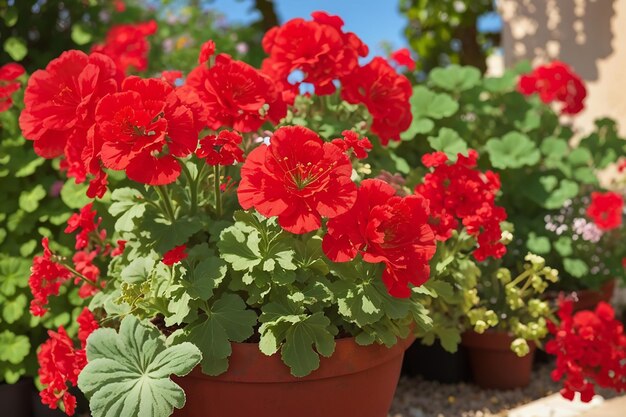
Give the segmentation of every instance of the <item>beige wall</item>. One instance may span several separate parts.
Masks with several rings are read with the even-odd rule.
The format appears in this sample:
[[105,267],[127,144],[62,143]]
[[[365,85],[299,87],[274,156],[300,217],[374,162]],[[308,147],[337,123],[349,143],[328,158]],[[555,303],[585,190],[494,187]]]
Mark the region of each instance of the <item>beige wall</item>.
[[612,117],[618,121],[622,134],[626,136],[626,0],[499,0],[499,6],[504,22],[502,41],[506,66],[524,59],[532,60],[535,64],[559,59],[569,64],[586,80],[588,92],[585,111],[576,117],[574,121],[575,125],[583,130],[587,130],[595,118],[606,116]]

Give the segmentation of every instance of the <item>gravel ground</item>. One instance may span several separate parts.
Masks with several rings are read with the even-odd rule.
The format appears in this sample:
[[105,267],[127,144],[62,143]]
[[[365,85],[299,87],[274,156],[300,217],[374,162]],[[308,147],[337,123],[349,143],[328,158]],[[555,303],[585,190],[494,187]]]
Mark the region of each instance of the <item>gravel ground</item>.
[[[389,417],[504,417],[508,416],[508,410],[554,393],[560,389],[559,384],[552,381],[550,377],[551,365],[543,365],[533,371],[532,383],[526,388],[507,391],[487,390],[481,389],[475,385],[466,383],[456,384],[445,384],[414,378],[402,377],[399,384]],[[602,392],[600,394],[606,398],[612,395],[608,393]]]

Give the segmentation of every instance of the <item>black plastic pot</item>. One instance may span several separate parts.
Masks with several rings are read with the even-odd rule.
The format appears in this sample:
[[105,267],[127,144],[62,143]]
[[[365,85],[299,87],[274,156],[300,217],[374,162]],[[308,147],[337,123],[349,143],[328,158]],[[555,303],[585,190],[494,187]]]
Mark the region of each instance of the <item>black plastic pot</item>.
[[412,345],[405,353],[403,367],[403,374],[410,376],[420,376],[427,380],[436,381],[442,383],[456,383],[470,381],[471,377],[468,355],[465,347],[459,346],[457,352],[453,354],[446,351],[437,340],[432,346],[422,345],[418,339]]
[[33,383],[31,379],[24,378],[13,384],[0,384],[0,404],[2,417],[32,417],[32,407],[31,396]]

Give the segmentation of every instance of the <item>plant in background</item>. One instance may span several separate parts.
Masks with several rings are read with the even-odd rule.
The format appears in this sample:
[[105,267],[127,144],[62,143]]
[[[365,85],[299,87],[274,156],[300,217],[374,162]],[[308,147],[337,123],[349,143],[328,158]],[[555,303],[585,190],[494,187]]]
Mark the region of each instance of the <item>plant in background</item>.
[[[557,105],[556,112],[551,105],[553,100],[563,103],[570,110],[580,110],[585,95],[576,75],[563,64],[558,63],[533,71],[523,63],[499,77],[482,77],[478,69],[453,65],[433,70],[424,84],[413,87],[411,102],[412,122],[399,143],[391,143],[388,148],[375,147],[369,159],[371,166],[394,173],[399,172],[405,176],[408,186],[413,186],[423,173],[420,162],[421,156],[438,150],[451,157],[475,148],[483,157],[479,166],[498,172],[503,193],[499,203],[506,209],[509,221],[514,225],[516,238],[510,245],[502,266],[516,270],[519,258],[530,251],[546,258],[546,263],[562,272],[560,284],[563,288],[581,288],[600,285],[603,279],[590,277],[583,282],[579,278],[588,275],[589,265],[583,265],[580,258],[572,255],[571,245],[563,239],[553,240],[554,232],[546,228],[546,218],[556,219],[565,205],[594,191],[603,191],[597,174],[616,162],[625,149],[623,140],[619,137],[614,120],[603,119],[596,121],[595,130],[577,140],[575,133],[560,115],[563,105]],[[624,269],[611,271],[617,277],[624,277]],[[538,94],[523,95],[519,89],[529,92],[537,90]],[[608,235],[618,236],[620,231],[616,230]]]
[[55,252],[68,256],[71,252],[70,245],[63,232],[64,224],[70,217],[72,208],[78,207],[88,201],[83,195],[85,189],[78,189],[71,183],[64,184],[58,164],[39,158],[21,135],[18,124],[18,116],[23,107],[21,86],[25,80],[24,70],[17,64],[11,63],[0,68],[0,86],[4,95],[0,102],[3,106],[0,116],[0,184],[4,197],[0,212],[0,382],[14,383],[23,377],[36,376],[36,347],[46,339],[46,329],[68,326],[68,331],[74,336],[76,329],[70,324],[79,311],[78,306],[82,304],[79,288],[62,288],[50,306],[50,311],[44,319],[30,317],[27,313],[30,295],[28,280],[33,254],[37,252],[37,242],[43,235],[56,241]]
[[[166,416],[186,402],[183,391],[168,377],[188,374],[197,364],[205,375],[220,375],[228,370],[232,343],[255,342],[264,355],[279,355],[294,377],[306,376],[320,367],[320,357],[332,356],[337,338],[353,337],[359,345],[382,344],[391,347],[414,332],[423,333],[432,325],[424,306],[422,284],[442,273],[453,274],[459,257],[464,257],[463,269],[471,268],[470,252],[477,260],[504,255],[499,224],[507,215],[494,203],[499,184],[496,174],[478,170],[476,152],[449,159],[438,153],[425,163],[434,170],[412,194],[397,195],[397,188],[379,179],[367,179],[368,167],[362,159],[374,145],[366,136],[377,135],[381,144],[398,139],[402,129],[385,118],[393,115],[409,122],[410,83],[380,57],[361,67],[356,59],[368,49],[354,34],[343,32],[341,18],[317,11],[311,21],[296,19],[268,32],[263,43],[270,54],[261,71],[220,52],[214,57],[211,43],[183,86],[176,87],[160,79],[129,76],[113,86],[91,83],[92,91],[77,91],[64,107],[48,107],[46,117],[74,116],[44,131],[33,130],[28,116],[21,117],[35,148],[76,162],[76,171],[96,174],[97,194],[104,193],[107,173],[126,173],[128,186],[112,183],[110,213],[116,219],[113,233],[104,233],[90,204],[69,219],[67,231],[76,234],[76,254],[68,258],[48,249],[48,240],[44,239],[44,255],[36,258],[29,283],[34,294],[33,314],[45,314],[46,305],[60,289],[80,287],[92,297],[79,320],[79,342],[71,341],[60,328],[40,350],[42,381],[49,381],[41,398],[53,408],[60,402],[70,415],[75,402],[66,389],[77,384],[90,400],[92,415],[99,417],[122,410],[130,416],[150,410],[152,416]],[[60,80],[52,85],[61,91],[98,68],[115,68],[112,60],[101,54],[67,51],[29,81],[25,114],[35,114],[48,96],[38,93],[40,79]],[[300,94],[284,69],[301,72],[321,95]],[[316,58],[305,62],[290,47],[292,32],[309,42]],[[76,160],[72,140],[86,140],[86,149]],[[333,42],[342,43],[343,60],[335,61]],[[452,202],[450,196],[461,192],[467,200]],[[431,261],[438,256],[437,267],[431,271]],[[64,361],[50,360],[59,353]]]
[[558,271],[545,265],[545,261],[542,257],[529,253],[524,259],[523,271],[516,276],[508,268],[498,268],[491,274],[478,282],[477,293],[478,302],[467,314],[468,323],[474,331],[480,334],[492,328],[496,330],[512,334],[515,338],[511,344],[511,349],[519,356],[526,356],[530,351],[528,341],[539,345],[548,333],[547,323],[552,314],[549,303],[543,299],[542,295],[550,284],[558,281]]
[[593,191],[590,196],[579,197],[566,201],[563,206],[558,212],[546,215],[545,220],[545,229],[553,234],[548,236],[557,252],[565,257],[564,262],[567,266],[567,271],[576,278],[582,281],[587,287],[595,288],[616,278],[624,277],[625,272],[622,260],[626,255],[626,249],[622,243],[623,200],[621,195],[611,192],[602,193]]
[[486,15],[493,15],[495,11],[495,2],[491,0],[468,1],[464,0],[447,0],[435,2],[424,0],[402,0],[399,7],[401,11],[408,19],[408,24],[405,29],[405,33],[411,47],[419,55],[418,70],[425,74],[438,67],[451,64],[472,65],[484,73],[487,67],[486,59],[491,49],[500,45],[500,32],[479,31],[479,19]]

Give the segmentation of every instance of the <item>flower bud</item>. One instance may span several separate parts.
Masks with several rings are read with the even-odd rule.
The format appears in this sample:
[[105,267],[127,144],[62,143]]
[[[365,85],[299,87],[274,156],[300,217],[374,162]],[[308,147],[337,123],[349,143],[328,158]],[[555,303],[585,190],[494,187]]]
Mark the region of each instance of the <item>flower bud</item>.
[[516,338],[511,344],[511,349],[518,357],[522,357],[527,355],[530,351],[529,345],[528,344],[526,340],[522,338]]

